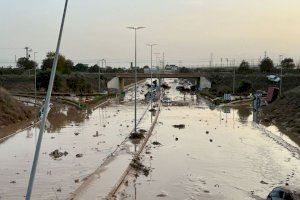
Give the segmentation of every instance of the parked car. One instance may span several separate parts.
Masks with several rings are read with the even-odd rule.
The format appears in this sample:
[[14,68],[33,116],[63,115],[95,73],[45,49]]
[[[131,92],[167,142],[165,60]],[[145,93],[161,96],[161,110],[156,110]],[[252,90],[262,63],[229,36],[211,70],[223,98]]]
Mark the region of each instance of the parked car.
[[291,187],[285,186],[280,186],[282,187],[277,187],[273,189],[267,197],[267,200],[300,200],[300,190]]
[[162,97],[164,98],[160,101],[164,104],[171,104],[172,102],[172,100],[168,97]]

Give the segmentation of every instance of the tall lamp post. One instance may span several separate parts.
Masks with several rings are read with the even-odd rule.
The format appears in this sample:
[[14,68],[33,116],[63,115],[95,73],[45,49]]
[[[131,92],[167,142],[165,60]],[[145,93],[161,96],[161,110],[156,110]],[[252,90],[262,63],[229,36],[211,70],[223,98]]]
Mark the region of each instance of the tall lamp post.
[[101,90],[101,77],[100,66],[99,62],[100,63],[101,60],[101,65],[103,69],[103,64],[105,60],[105,64],[106,63],[105,59],[102,59],[97,62],[98,65],[99,63],[98,68],[98,82],[99,80],[98,87],[98,91],[100,96]]
[[[151,57],[150,55],[151,63],[150,61],[151,65],[150,63],[150,69],[151,83],[151,90],[152,88],[152,83],[153,83],[152,79],[152,75],[153,61],[153,46],[155,46],[158,44],[148,44],[146,45],[150,47],[150,51]],[[153,101],[152,90],[151,92],[151,98],[150,102],[151,108],[152,110],[152,99]]]
[[134,121],[135,125],[134,126],[134,132],[137,133],[137,30],[145,28],[146,27],[126,27],[129,29],[134,30],[135,40],[135,100],[134,113],[135,111]]
[[281,69],[280,72],[280,96],[282,96],[282,85],[283,77],[283,73],[282,62],[281,64],[283,55],[279,55],[280,69]]
[[[35,102],[34,103],[36,108],[36,103],[37,89],[37,67],[35,64],[35,77],[34,81],[35,87],[34,85],[35,91],[34,93],[35,97]],[[34,61],[36,61],[36,54],[39,52],[34,52]]]

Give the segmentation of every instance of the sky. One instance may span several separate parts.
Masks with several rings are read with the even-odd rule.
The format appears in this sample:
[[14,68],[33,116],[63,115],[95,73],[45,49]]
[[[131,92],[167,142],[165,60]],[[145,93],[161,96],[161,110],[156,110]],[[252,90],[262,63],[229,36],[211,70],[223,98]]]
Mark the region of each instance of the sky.
[[[127,65],[134,59],[134,31],[125,28],[129,26],[145,26],[146,28],[138,31],[138,65],[150,64],[150,49],[145,44],[156,43],[153,52],[160,53],[153,56],[156,63],[156,56],[160,59],[164,51],[166,63],[191,66],[208,64],[212,54],[214,64],[220,63],[221,58],[236,59],[236,63],[243,59],[257,61],[267,50],[267,55],[278,62],[279,56],[292,57],[298,62],[300,58],[300,0],[295,0],[69,0],[69,2],[60,52],[75,63],[80,62],[92,64],[103,58],[107,59],[107,64],[116,67]],[[15,54],[18,58],[25,56],[24,46],[28,46],[37,52],[36,59],[39,63],[45,56],[47,51],[55,50],[64,3],[64,0],[0,0],[0,67],[14,61]]]

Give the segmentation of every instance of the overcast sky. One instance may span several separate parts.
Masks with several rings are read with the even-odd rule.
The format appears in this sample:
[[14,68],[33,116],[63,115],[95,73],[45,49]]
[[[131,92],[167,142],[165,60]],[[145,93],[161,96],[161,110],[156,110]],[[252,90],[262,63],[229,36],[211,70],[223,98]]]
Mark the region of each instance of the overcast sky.
[[[220,58],[251,59],[256,59],[264,55],[264,51],[277,62],[279,54],[294,57],[297,61],[300,57],[300,0],[294,0],[69,0],[69,4],[61,48],[61,53],[76,62],[93,63],[96,59],[105,58],[111,65],[118,66],[125,62],[130,62],[133,58],[134,36],[133,31],[126,29],[128,25],[144,26],[148,28],[138,31],[138,57],[141,65],[149,60],[149,48],[145,45],[150,42],[159,44],[153,51],[160,53],[165,52],[167,62],[177,64],[181,60],[183,64],[199,64],[210,59],[210,54],[213,53],[215,62],[220,62]],[[14,59],[14,55],[25,56],[25,52],[22,48],[28,46],[38,52],[37,59],[41,60],[45,55],[47,51],[55,49],[59,26],[62,15],[64,0],[0,0],[0,7],[1,14],[0,21],[0,65]]]

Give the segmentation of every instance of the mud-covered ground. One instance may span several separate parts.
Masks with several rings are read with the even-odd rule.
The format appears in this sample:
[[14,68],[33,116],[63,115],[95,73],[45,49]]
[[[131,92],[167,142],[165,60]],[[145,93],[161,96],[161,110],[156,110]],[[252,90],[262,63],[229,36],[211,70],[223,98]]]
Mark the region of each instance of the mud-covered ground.
[[295,138],[296,141],[297,137],[300,145],[300,86],[297,87],[291,90],[285,92],[283,97],[278,98],[276,101],[263,108],[262,116],[262,120],[266,122],[270,122],[277,125],[283,132],[287,132],[293,134],[294,134],[294,136],[290,136]]

